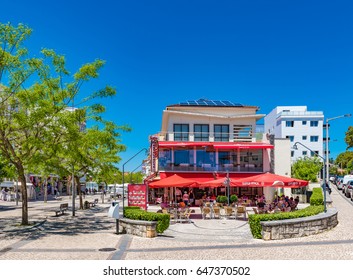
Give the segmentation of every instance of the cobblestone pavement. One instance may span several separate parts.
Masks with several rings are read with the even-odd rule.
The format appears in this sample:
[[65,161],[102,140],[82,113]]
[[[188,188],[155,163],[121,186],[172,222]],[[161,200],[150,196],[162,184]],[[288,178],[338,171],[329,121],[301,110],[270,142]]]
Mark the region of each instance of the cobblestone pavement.
[[[56,217],[53,209],[58,208],[60,203],[67,202],[71,205],[71,198],[63,197],[61,201],[51,200],[46,203],[42,201],[29,202],[29,219],[33,225],[25,228],[19,225],[21,220],[21,207],[14,202],[8,202],[0,201],[0,260],[141,260],[215,260],[231,259],[246,260],[316,260],[353,260],[353,221],[352,216],[353,204],[342,196],[341,192],[334,188],[332,193],[333,207],[337,207],[339,224],[333,230],[313,236],[275,241],[266,241],[253,239],[247,222],[242,220],[212,220],[192,219],[193,223],[173,224],[161,235],[153,239],[149,239],[128,235],[117,235],[115,220],[107,217],[108,209],[110,205],[108,202],[102,203],[100,198],[97,206],[88,210],[77,210],[74,218],[69,210],[65,215]],[[92,202],[94,197],[90,196],[85,199]]]

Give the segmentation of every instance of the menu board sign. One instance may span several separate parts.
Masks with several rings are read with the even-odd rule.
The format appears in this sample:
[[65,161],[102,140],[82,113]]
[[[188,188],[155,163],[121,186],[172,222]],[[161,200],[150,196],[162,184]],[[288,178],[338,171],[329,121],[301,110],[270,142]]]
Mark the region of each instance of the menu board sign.
[[137,206],[146,210],[147,210],[147,186],[144,184],[129,184],[128,187],[128,206]]

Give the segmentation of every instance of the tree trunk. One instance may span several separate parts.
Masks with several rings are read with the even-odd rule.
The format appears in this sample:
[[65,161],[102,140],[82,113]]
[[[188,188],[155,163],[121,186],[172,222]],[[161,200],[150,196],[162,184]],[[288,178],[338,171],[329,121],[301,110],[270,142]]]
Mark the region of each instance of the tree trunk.
[[22,220],[21,225],[29,225],[28,214],[28,198],[27,191],[26,178],[24,172],[24,170],[22,166],[17,166],[18,174],[19,172],[19,177],[21,184],[22,205]]
[[83,205],[83,201],[81,189],[80,182],[79,178],[75,176],[76,183],[77,189],[79,195],[79,199],[80,203],[79,209],[84,209]]

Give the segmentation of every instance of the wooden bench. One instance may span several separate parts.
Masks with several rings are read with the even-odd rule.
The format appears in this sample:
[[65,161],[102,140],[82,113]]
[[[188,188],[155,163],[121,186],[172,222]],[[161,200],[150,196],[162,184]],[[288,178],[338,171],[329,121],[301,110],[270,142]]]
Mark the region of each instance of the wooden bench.
[[59,209],[56,209],[54,210],[56,214],[57,217],[60,213],[62,216],[65,212],[66,211],[68,210],[68,203],[62,203],[64,204],[60,204]]
[[95,207],[98,203],[98,199],[96,199],[92,202],[89,202],[89,206],[91,207]]

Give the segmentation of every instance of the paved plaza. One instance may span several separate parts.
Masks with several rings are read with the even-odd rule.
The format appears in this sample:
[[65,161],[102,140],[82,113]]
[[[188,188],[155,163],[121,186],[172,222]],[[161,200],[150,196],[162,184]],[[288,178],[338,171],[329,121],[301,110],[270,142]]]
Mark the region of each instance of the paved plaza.
[[[192,219],[192,223],[181,223],[171,224],[168,230],[156,238],[148,239],[130,235],[117,235],[115,220],[106,216],[110,206],[109,202],[102,203],[101,197],[97,195],[85,197],[89,201],[99,197],[99,205],[87,210],[77,210],[74,218],[70,210],[63,216],[56,217],[53,209],[57,208],[61,203],[68,202],[70,207],[73,203],[69,197],[64,197],[60,200],[49,200],[46,204],[42,201],[29,202],[29,216],[34,225],[25,228],[19,225],[21,220],[21,203],[17,207],[15,202],[0,201],[0,260],[151,260],[233,260],[292,260],[353,260],[353,221],[352,216],[353,204],[342,196],[334,187],[331,196],[334,205],[338,210],[338,216],[339,224],[333,230],[313,236],[292,239],[273,241],[265,241],[253,238],[247,221],[242,220],[210,219],[204,220],[199,218],[197,214]],[[158,209],[151,207],[152,211]]]

